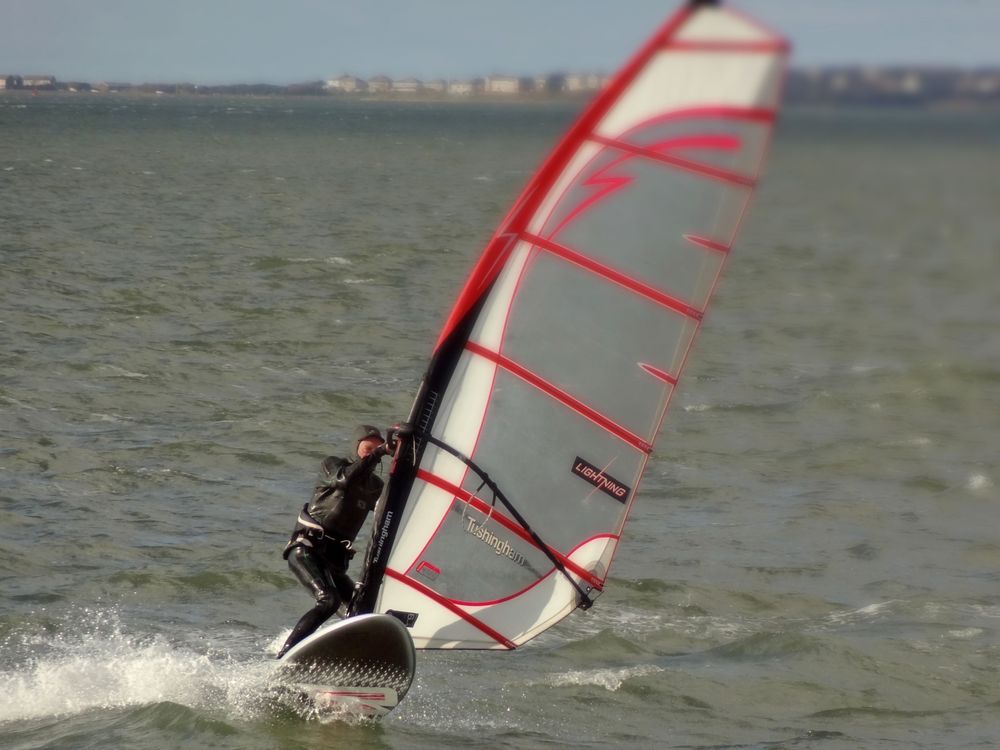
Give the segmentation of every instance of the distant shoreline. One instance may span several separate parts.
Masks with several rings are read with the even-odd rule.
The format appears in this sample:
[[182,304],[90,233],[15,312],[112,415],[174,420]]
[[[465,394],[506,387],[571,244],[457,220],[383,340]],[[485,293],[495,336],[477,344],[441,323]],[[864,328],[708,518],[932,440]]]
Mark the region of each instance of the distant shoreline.
[[[182,82],[112,82],[58,81],[55,76],[0,75],[0,95],[15,93],[49,93],[165,96],[329,97],[355,101],[450,102],[470,101],[495,102],[586,101],[608,84],[609,76],[593,73],[569,73],[532,76],[496,75],[470,79],[421,81],[414,78],[392,79],[382,75],[366,80],[351,76],[281,85],[264,83],[205,85]],[[926,68],[909,66],[796,68],[789,70],[784,89],[785,104],[828,106],[894,106],[899,107],[992,109],[1000,105],[1000,68]]]
[[[0,102],[5,98],[26,100],[41,97],[47,100],[75,100],[90,97],[156,101],[160,99],[208,101],[214,99],[333,101],[348,103],[395,103],[405,105],[429,104],[462,106],[479,104],[517,106],[565,104],[583,106],[594,96],[595,92],[567,94],[478,94],[463,96],[434,93],[401,94],[397,93],[375,94],[350,94],[338,93],[308,94],[279,91],[270,92],[218,91],[207,92],[183,90],[178,92],[161,93],[132,89],[118,91],[18,90],[0,90]],[[1000,112],[1000,98],[985,100],[953,99],[918,100],[861,100],[853,99],[803,100],[786,96],[783,107],[798,111],[889,110],[939,112]]]

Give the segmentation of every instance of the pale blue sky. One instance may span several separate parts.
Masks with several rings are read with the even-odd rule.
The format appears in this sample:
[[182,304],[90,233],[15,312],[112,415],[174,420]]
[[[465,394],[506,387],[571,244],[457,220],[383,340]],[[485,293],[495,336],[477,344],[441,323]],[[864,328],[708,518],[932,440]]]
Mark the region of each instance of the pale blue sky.
[[[349,72],[362,76],[375,75],[457,78],[498,73],[527,74],[571,70],[613,71],[677,6],[677,1],[663,0],[344,0],[1,0],[0,5],[0,73],[50,74],[64,80],[183,81],[207,84],[249,82],[287,83],[325,78]],[[795,44],[794,65],[909,63],[1000,67],[1000,0],[737,0],[733,5],[784,31]]]

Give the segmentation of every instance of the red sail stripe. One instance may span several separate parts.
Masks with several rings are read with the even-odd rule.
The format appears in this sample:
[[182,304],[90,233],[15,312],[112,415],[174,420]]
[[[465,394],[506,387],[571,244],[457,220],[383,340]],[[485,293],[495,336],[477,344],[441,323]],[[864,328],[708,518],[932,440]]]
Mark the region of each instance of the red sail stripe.
[[638,363],[640,368],[649,374],[671,385],[676,386],[679,378],[661,369],[645,363]]
[[739,107],[727,105],[717,105],[715,106],[700,106],[669,110],[646,121],[639,123],[634,127],[648,127],[659,124],[681,120],[702,119],[733,120],[773,124],[778,114],[775,109],[758,107]]
[[516,644],[488,625],[456,605],[450,600],[442,596],[432,589],[396,570],[386,567],[386,575],[411,587],[421,594],[434,601],[458,616],[507,649],[513,650],[517,647]]
[[537,388],[577,413],[591,421],[636,449],[648,454],[652,449],[649,442],[592,408],[586,405],[569,394],[507,357],[470,340],[466,345],[466,349],[491,361]]
[[707,238],[690,234],[683,234],[684,239],[694,244],[704,248],[717,251],[723,253],[729,253],[732,246]]

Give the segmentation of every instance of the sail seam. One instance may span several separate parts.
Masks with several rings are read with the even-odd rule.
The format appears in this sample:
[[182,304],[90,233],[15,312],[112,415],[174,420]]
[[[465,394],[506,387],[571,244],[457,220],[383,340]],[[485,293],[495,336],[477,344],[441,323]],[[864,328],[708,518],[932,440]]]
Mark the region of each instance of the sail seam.
[[493,362],[541,391],[638,450],[648,454],[653,450],[650,443],[591,407],[585,404],[543,378],[507,357],[472,341],[467,341],[466,349]]

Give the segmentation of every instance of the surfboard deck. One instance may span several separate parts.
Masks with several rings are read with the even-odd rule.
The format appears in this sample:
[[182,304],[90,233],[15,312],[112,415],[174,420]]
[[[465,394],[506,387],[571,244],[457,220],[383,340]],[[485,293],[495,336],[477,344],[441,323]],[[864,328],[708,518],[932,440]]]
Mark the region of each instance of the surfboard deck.
[[415,671],[416,659],[414,646],[406,626],[393,616],[380,614],[366,614],[344,619],[321,628],[288,651],[279,661],[286,684],[308,698],[321,714],[347,714],[381,718],[395,708],[409,690]]

